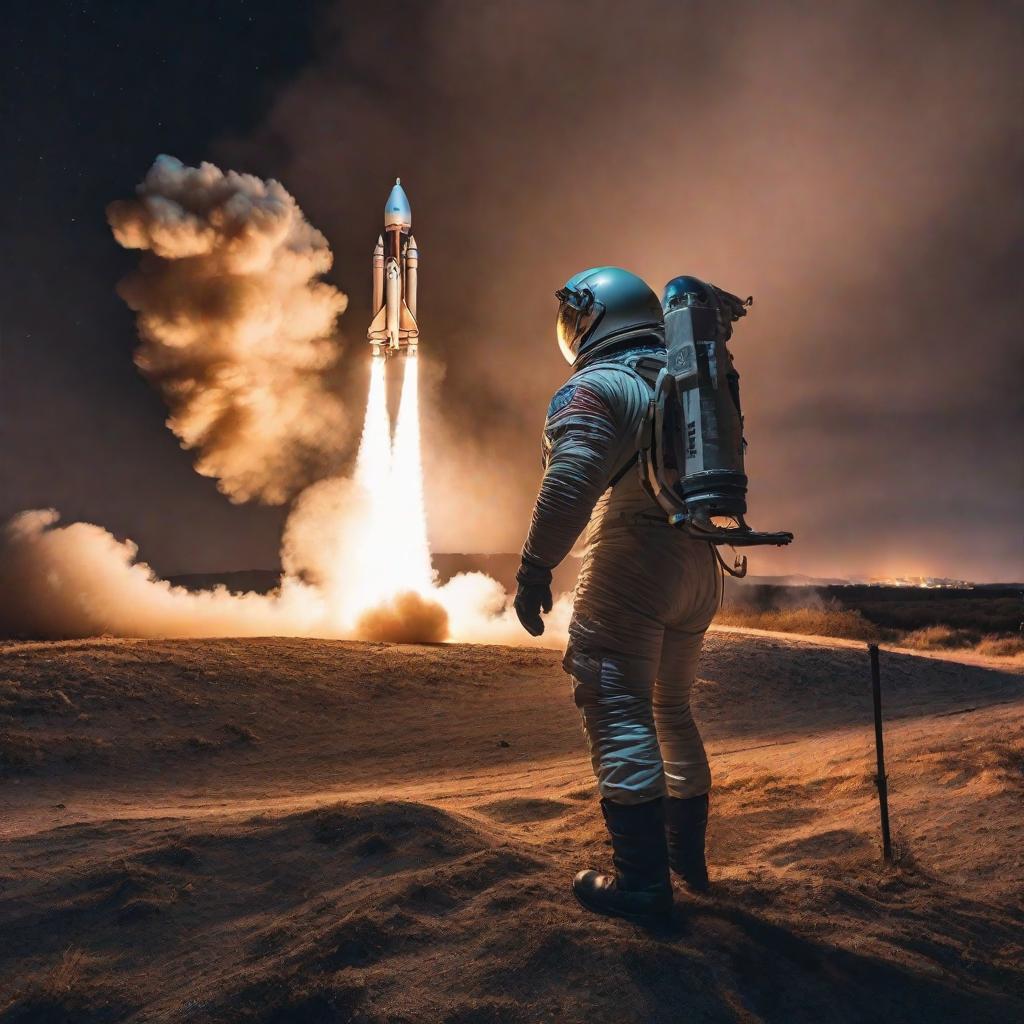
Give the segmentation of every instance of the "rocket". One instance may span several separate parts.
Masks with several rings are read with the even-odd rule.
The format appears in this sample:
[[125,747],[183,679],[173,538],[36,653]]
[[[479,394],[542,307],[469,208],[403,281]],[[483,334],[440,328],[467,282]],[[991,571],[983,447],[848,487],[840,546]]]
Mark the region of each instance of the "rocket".
[[411,206],[397,177],[386,203],[384,213],[384,234],[378,237],[372,259],[372,308],[374,315],[368,330],[368,339],[375,357],[385,357],[404,351],[409,355],[417,354],[418,328],[416,318],[418,251],[415,239],[411,234]]

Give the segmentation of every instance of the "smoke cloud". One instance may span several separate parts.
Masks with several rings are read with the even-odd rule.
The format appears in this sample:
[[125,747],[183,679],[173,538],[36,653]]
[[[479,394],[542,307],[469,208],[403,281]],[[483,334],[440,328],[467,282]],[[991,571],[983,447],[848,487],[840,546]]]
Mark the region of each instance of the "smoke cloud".
[[363,613],[357,622],[356,631],[362,639],[398,642],[442,642],[449,637],[448,614],[441,605],[414,592],[404,592]]
[[59,527],[56,510],[29,510],[11,518],[0,535],[0,636],[59,638],[102,635],[156,637],[291,635],[334,635],[325,603],[315,589],[287,578],[273,595],[231,594],[224,588],[195,593],[158,579],[147,564],[136,561],[137,547],[129,541],[119,541],[100,526],[80,522]]
[[327,375],[339,357],[333,326],[348,302],[345,295],[318,278],[331,268],[332,257],[325,237],[308,223],[294,199],[279,182],[221,170],[209,163],[189,168],[171,156],[159,156],[137,190],[137,198],[110,203],[106,214],[115,237],[123,247],[147,252],[140,266],[117,286],[120,295],[136,313],[140,342],[134,358],[143,376],[159,391],[170,411],[168,425],[186,448],[198,450],[195,467],[200,474],[217,478],[220,489],[235,503],[258,499],[278,505],[336,465],[348,420]]
[[[302,636],[405,642],[453,641],[555,647],[565,643],[570,611],[569,597],[561,596],[548,620],[545,636],[533,639],[523,631],[500,584],[481,573],[461,574],[423,596],[415,593],[394,595],[360,611],[360,596],[329,571],[340,550],[328,542],[355,529],[358,506],[339,499],[348,481],[332,481],[308,495],[301,518],[290,524],[291,559],[324,543],[324,556],[307,565],[308,579],[286,574],[277,589],[268,595],[233,593],[222,587],[196,593],[159,579],[147,563],[136,561],[138,549],[131,541],[120,541],[100,526],[86,523],[60,524],[56,510],[30,510],[13,517],[0,532],[0,637],[73,638],[103,635],[139,637]],[[341,518],[320,519],[327,510],[340,513]]]

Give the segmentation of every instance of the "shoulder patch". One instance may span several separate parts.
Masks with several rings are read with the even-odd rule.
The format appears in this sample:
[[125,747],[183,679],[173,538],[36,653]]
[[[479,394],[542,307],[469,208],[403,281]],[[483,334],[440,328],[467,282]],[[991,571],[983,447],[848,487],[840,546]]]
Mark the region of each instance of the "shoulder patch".
[[577,386],[575,383],[568,383],[558,390],[553,397],[550,404],[546,415],[550,418],[563,409],[570,403],[575,393]]
[[549,408],[547,419],[548,427],[555,427],[570,423],[599,420],[604,422],[613,418],[607,400],[595,383],[584,381],[572,381],[557,392]]

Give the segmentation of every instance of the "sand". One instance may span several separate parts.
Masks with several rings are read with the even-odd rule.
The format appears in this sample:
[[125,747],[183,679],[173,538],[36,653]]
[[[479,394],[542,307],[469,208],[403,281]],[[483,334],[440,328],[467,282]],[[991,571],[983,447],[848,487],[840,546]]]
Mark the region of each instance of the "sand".
[[709,840],[713,893],[680,897],[673,926],[655,931],[587,915],[572,901],[567,884],[576,867],[609,862],[580,725],[555,651],[448,645],[426,647],[310,640],[88,641],[0,644],[0,1022],[374,1022],[1015,1021],[1024,1015],[1024,668],[882,650],[896,865],[880,862],[867,658],[861,645],[723,630],[709,636],[695,700],[716,779]]

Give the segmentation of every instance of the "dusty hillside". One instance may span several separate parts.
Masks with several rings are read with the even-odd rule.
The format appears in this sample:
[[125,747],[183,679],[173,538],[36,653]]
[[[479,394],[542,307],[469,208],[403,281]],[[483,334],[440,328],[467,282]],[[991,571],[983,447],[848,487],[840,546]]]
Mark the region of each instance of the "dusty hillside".
[[478,647],[410,647],[297,640],[99,641],[0,645],[0,1021],[528,1022],[541,1021],[1007,1021],[1024,1015],[1024,685],[1019,671],[883,651],[891,789],[899,866],[879,865],[866,657],[858,647],[720,632],[710,637],[696,697],[717,780],[710,840],[715,892],[705,899],[681,898],[676,924],[661,934],[587,916],[567,896],[569,874],[578,864],[608,862],[588,765],[557,652]]

